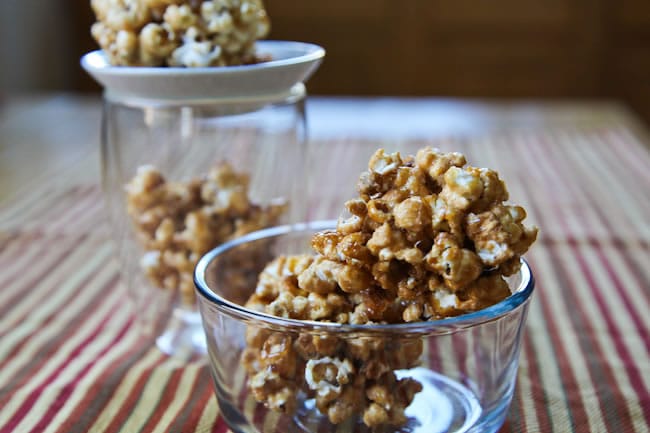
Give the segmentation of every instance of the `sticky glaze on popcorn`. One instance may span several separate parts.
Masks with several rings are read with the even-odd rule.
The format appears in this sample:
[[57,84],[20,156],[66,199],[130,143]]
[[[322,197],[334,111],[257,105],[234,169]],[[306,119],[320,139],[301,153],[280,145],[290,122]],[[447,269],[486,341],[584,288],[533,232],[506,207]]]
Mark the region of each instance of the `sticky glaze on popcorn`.
[[97,19],[91,28],[91,34],[108,57],[112,65],[133,66],[173,66],[196,67],[242,65],[263,61],[255,53],[254,42],[267,36],[270,28],[270,22],[261,0],[90,0]]
[[[510,293],[505,277],[519,271],[521,257],[537,237],[537,228],[524,226],[525,211],[521,207],[504,204],[509,196],[505,185],[494,170],[467,166],[465,157],[458,153],[445,153],[428,147],[422,149],[413,157],[378,150],[369,161],[368,170],[361,175],[358,186],[359,197],[346,202],[346,215],[339,219],[336,230],[317,233],[311,240],[316,254],[278,257],[260,273],[256,290],[245,305],[250,308],[284,318],[360,325],[401,323],[441,319],[485,308],[506,298]],[[248,385],[258,401],[273,409],[293,413],[300,393],[315,398],[317,408],[335,424],[357,414],[369,428],[384,425],[399,426],[406,422],[405,409],[422,386],[413,379],[396,379],[395,370],[413,368],[419,364],[423,348],[420,339],[350,338],[304,334],[298,336],[284,335],[250,327],[247,332],[247,347],[242,359],[250,377]]]

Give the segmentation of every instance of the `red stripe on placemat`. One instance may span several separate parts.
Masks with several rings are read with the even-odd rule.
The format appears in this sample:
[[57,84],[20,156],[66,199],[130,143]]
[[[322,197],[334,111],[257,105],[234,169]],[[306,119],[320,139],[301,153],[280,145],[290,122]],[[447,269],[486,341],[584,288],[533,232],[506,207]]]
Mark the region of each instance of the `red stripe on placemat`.
[[[458,331],[449,335],[451,342],[455,364],[458,369],[459,378],[466,378],[471,376],[468,372],[468,363],[471,358],[470,354],[471,348],[468,347],[469,342],[467,336],[467,331]],[[476,381],[481,384],[481,377]],[[482,373],[481,371],[477,371],[478,375]]]
[[[622,262],[625,268],[624,271],[628,273],[634,281],[639,289],[638,294],[643,298],[641,299],[646,306],[650,305],[650,277],[647,279],[642,269],[637,262],[639,256],[643,257],[638,261],[643,263],[644,260],[650,258],[647,249],[637,243],[627,248],[615,248],[620,261]],[[603,252],[605,245],[595,245],[595,247]],[[638,249],[642,251],[640,254],[634,250]],[[639,308],[643,307],[635,302]]]
[[442,371],[442,362],[439,355],[439,352],[432,342],[433,339],[425,339],[424,344],[428,345],[427,346],[427,363],[426,367],[432,370],[437,371]]
[[[13,232],[10,236],[0,252],[0,267],[3,271],[0,280],[0,287],[4,287],[12,280],[19,278],[20,274],[25,274],[28,267],[34,267],[34,258],[45,253],[43,249],[36,246],[34,242],[38,237],[32,234],[23,234],[19,232]],[[13,269],[8,268],[13,267]]]
[[[640,239],[627,241],[621,239],[615,236],[602,240],[592,236],[588,235],[578,238],[571,234],[568,234],[559,238],[554,238],[545,235],[536,241],[549,246],[561,244],[582,245],[588,245],[595,248],[601,248],[605,247],[620,250],[626,250],[633,246],[645,251],[650,251],[650,243]],[[638,279],[639,283],[641,280],[639,277]]]
[[[563,187],[567,193],[573,196],[574,181],[565,177],[565,173],[569,166],[562,170],[556,169],[569,159],[555,153],[554,164],[547,164],[548,160],[543,158],[544,154],[548,155],[558,148],[540,140],[529,146],[532,156],[537,155],[538,167],[546,167],[545,178],[549,185],[554,185],[555,191],[561,191]],[[612,387],[607,389],[612,393],[611,404],[616,404],[618,408],[617,413],[627,425],[631,425],[630,413],[621,390],[608,363],[604,362],[594,363],[586,359],[587,363],[598,367],[605,376],[607,382]],[[602,298],[596,289],[595,282],[578,249],[574,246],[569,246],[572,250],[586,280],[592,288],[596,298],[599,302],[603,316],[612,332],[615,328],[608,311],[602,307]],[[566,295],[573,300],[572,307],[579,315],[581,325],[589,331],[588,335],[595,335],[591,322],[584,308],[580,298],[576,295],[574,290],[570,289],[565,291]],[[557,270],[561,272],[565,281],[571,281],[570,287],[574,286],[575,270],[565,268],[565,264],[558,260],[556,255],[550,254]],[[549,203],[553,208],[557,217],[554,222],[559,224],[565,233],[570,233],[563,210],[556,205],[554,201],[550,199]],[[599,398],[598,403],[605,422],[610,430],[618,428],[619,424],[610,416],[603,406],[603,400]],[[589,341],[588,352],[582,353],[597,353],[599,359],[603,361],[607,359],[598,343]],[[589,369],[589,374],[592,385],[596,383],[593,376],[594,372]],[[587,344],[587,339],[578,339],[583,344]],[[622,354],[625,360],[628,356],[627,351]],[[574,171],[576,167],[575,161],[571,166]],[[575,316],[570,315],[572,322],[576,320]],[[586,219],[582,219],[582,224],[588,224]],[[617,343],[615,338],[614,343],[619,347],[620,341]],[[542,151],[538,145],[545,145]]]
[[92,333],[87,337],[70,353],[62,364],[46,378],[44,382],[34,389],[26,398],[4,427],[0,431],[0,433],[8,433],[12,431],[15,426],[19,423],[30,410],[38,398],[52,383],[74,359],[78,357],[89,344],[98,336],[110,319],[114,311],[119,307],[119,303],[117,303],[102,320]]
[[[86,389],[86,396],[92,396],[92,398],[87,398],[81,399],[80,403],[73,409],[68,417],[55,432],[58,433],[69,433],[73,431],[87,431],[94,422],[98,415],[106,405],[113,397],[113,393],[120,382],[117,378],[123,378],[130,368],[139,361],[149,349],[150,344],[144,344],[142,348],[136,352],[127,351],[108,365],[106,367],[102,373],[98,375],[97,380]],[[107,397],[102,401],[97,402],[103,393]]]
[[22,238],[34,237],[30,233],[22,234],[18,230],[14,230],[7,232],[0,229],[0,264],[4,260],[9,261],[15,256],[15,252],[8,249],[12,247],[20,249],[25,249],[27,244],[24,242],[20,242]]
[[181,377],[186,370],[179,368],[172,372],[170,377],[167,382],[163,391],[152,411],[150,411],[147,421],[145,423],[139,431],[139,433],[149,433],[153,430],[160,419],[169,408],[169,405],[173,402]]
[[[124,402],[122,398],[116,394],[122,384],[133,368],[140,368],[140,362],[144,365],[151,364],[148,368],[142,368],[142,373],[135,377],[143,377],[153,370],[167,358],[161,355],[148,339],[136,353],[128,352],[123,355],[131,358],[126,366],[120,364],[118,359],[111,364],[116,365],[118,369],[107,368],[102,376],[103,382],[96,381],[87,391],[87,395],[94,395],[93,401],[82,401],[69,418],[75,422],[68,430],[60,426],[56,433],[84,433],[88,431],[107,431],[105,422],[102,427],[96,426],[97,422],[111,406],[121,406]],[[97,394],[105,393],[101,400],[97,402]],[[157,354],[156,358],[149,360],[149,353]],[[97,393],[93,393],[94,389],[99,389]],[[114,419],[112,414],[109,419]],[[78,418],[73,414],[79,414]],[[129,399],[132,394],[128,394]]]
[[[605,256],[601,247],[596,247],[595,252],[614,286],[621,295],[621,298],[627,310],[628,311],[645,347],[646,353],[650,355],[650,334],[636,311],[634,304],[626,292],[625,287],[620,280],[613,268],[608,258]],[[605,301],[600,296],[598,299],[602,310],[607,310]],[[616,328],[616,330],[612,329],[613,333],[615,331],[617,337],[624,338]],[[607,318],[611,321],[613,327],[613,319],[607,314]],[[587,264],[583,264],[584,268],[588,268]],[[638,370],[635,366],[635,372],[638,373]],[[618,342],[619,338],[616,339]]]
[[[621,135],[626,135],[624,131],[617,130],[615,131],[607,131],[602,134],[603,139],[610,145],[603,148],[611,150],[609,151],[620,150],[615,153],[615,157],[624,159],[627,163],[627,168],[631,167],[635,172],[635,174],[650,182],[650,171],[647,169],[650,164],[650,154],[636,138],[629,136],[626,138]],[[632,139],[636,145],[630,145]],[[620,151],[622,145],[626,151]]]
[[[585,275],[591,287],[600,289],[594,291],[595,299],[602,313],[602,316],[606,323],[619,357],[623,362],[626,368],[626,372],[630,380],[630,384],[641,401],[646,403],[650,402],[650,394],[647,388],[644,386],[642,377],[634,358],[627,348],[623,341],[625,337],[616,325],[614,320],[609,311],[601,293],[600,285],[596,280],[584,259],[576,248],[572,246],[572,249],[575,253],[582,271]],[[615,389],[617,398],[611,403],[617,403],[626,401],[625,396],[616,385]],[[606,368],[609,383],[615,382],[609,363],[604,363]],[[607,259],[601,256],[601,261],[612,277],[611,267]],[[614,276],[614,284],[620,292],[625,290]],[[631,315],[636,326],[643,326],[638,321],[638,317],[634,321],[634,316]],[[650,423],[650,414],[645,414],[646,418],[646,423]],[[648,339],[647,335],[641,338],[647,345]],[[631,418],[627,418],[629,425],[632,425]],[[627,406],[625,406],[626,412],[628,412]],[[599,356],[603,356],[601,352]],[[631,413],[627,415],[631,417]]]
[[[551,320],[546,321],[555,356],[558,362],[559,370],[562,380],[565,385],[563,392],[564,397],[568,400],[568,404],[571,410],[569,414],[571,423],[571,427],[574,431],[576,426],[589,425],[588,418],[584,404],[581,397],[574,394],[578,392],[578,382],[572,368],[569,355],[566,353],[566,349],[560,336],[562,332],[557,326],[555,321]],[[519,146],[513,146],[513,152],[519,152],[522,156],[520,159],[526,167],[526,172],[536,170],[537,162],[528,160],[527,149],[518,149]],[[544,315],[547,319],[552,319],[554,312],[551,308],[548,301],[542,292],[537,296]],[[536,200],[530,200],[530,205],[541,220],[544,214],[537,209]],[[526,195],[530,197],[535,197],[529,186],[526,182],[522,182],[522,188],[526,191]],[[565,282],[567,285],[566,290],[571,290],[569,283]]]
[[94,215],[88,211],[88,210],[98,206],[101,201],[97,193],[98,192],[94,186],[84,191],[82,196],[76,199],[74,206],[70,206],[65,215],[59,215],[57,219],[50,222],[48,222],[47,230],[54,232],[65,232],[71,230],[66,230],[66,226],[73,227],[72,231],[76,231],[80,223],[90,215]]
[[[646,353],[650,354],[650,332],[644,324],[639,315],[638,307],[631,299],[625,287],[621,282],[608,259],[603,252],[604,247],[601,242],[590,245],[594,250],[610,279],[632,320],[637,331],[642,338],[640,339],[645,343]],[[596,213],[603,224],[606,226],[608,230],[613,230],[609,224],[597,210]],[[598,297],[599,303],[602,311],[607,311],[606,303],[602,297]],[[577,250],[578,242],[570,243],[572,250]],[[635,278],[639,276],[631,270],[633,269],[628,269]],[[613,326],[614,320],[608,315],[608,318]],[[639,287],[643,287],[643,283],[638,279]],[[590,267],[583,263],[583,267],[587,269]],[[590,284],[595,280],[592,276]]]
[[[532,396],[522,396],[522,398],[532,397],[532,401],[536,417],[541,431],[546,432],[551,430],[550,416],[548,412],[548,400],[543,388],[538,385],[542,382],[539,367],[538,357],[531,339],[525,336],[523,340],[523,349],[526,353],[528,361],[528,375],[531,385]],[[523,413],[523,404],[522,411]]]
[[[88,231],[98,233],[100,233],[98,237],[109,239],[111,235],[113,228],[110,224],[110,219],[108,214],[106,211],[106,204],[100,200],[96,200],[86,211],[87,215],[79,222],[78,230],[86,232]],[[105,232],[97,231],[102,226],[104,226]]]
[[[511,428],[510,423],[507,418],[502,426],[498,431],[498,433],[514,433],[514,430]],[[518,431],[516,432],[518,433],[522,433],[524,432]]]
[[197,386],[194,392],[195,392],[196,398],[192,398],[187,404],[189,407],[185,419],[180,419],[183,417],[178,417],[176,422],[171,427],[170,431],[179,432],[188,432],[195,431],[201,416],[211,398],[214,398],[214,391],[211,383],[211,379],[206,379],[207,368],[204,367],[202,372],[197,375]]
[[[65,339],[57,339],[46,342],[38,348],[33,362],[27,362],[18,370],[13,375],[11,380],[7,385],[8,387],[18,389],[26,383],[50,361],[51,357],[44,355],[54,353],[65,343]],[[74,335],[75,330],[78,326],[78,323],[82,323],[98,309],[98,307],[103,300],[102,296],[98,294],[86,305],[82,314],[76,317],[60,329],[59,336],[65,336]],[[20,357],[20,350],[23,344],[19,344],[19,348],[13,350],[11,355],[0,368],[2,368],[7,365],[9,361]],[[106,282],[102,287],[102,289],[109,287],[116,282],[116,276]]]
[[[609,261],[603,253],[603,246],[602,242],[590,244],[594,247],[599,260],[608,274],[611,280],[633,321],[637,332],[642,336],[642,341],[646,342],[646,351],[650,355],[650,334],[642,322],[634,302],[632,302],[627,291],[614,271]],[[594,214],[608,232],[614,234],[616,232],[605,215],[598,206],[593,206]],[[580,194],[589,197],[594,204],[598,198],[589,189],[583,188],[579,189],[575,185],[576,194]],[[588,273],[593,288],[595,282],[588,265],[584,262],[580,264]],[[601,310],[606,313],[608,312],[604,299],[601,295],[598,299]],[[611,323],[610,331],[614,332],[619,335],[618,330],[615,326],[611,317],[608,315],[606,316]],[[577,243],[571,243],[572,250],[576,250]],[[588,219],[582,222],[590,227]],[[561,175],[561,170],[556,172]],[[564,230],[568,233],[566,226]],[[646,242],[642,242],[642,246]],[[618,338],[616,340],[620,342]]]
[[162,364],[167,360],[167,356],[161,353],[159,359],[149,368],[144,371],[131,389],[128,398],[123,401],[118,412],[115,415],[109,426],[105,429],[104,433],[119,432],[126,419],[142,396],[142,392],[152,373]]
[[80,186],[73,186],[66,190],[57,190],[48,187],[44,188],[36,195],[31,194],[29,200],[23,201],[20,205],[21,207],[7,206],[7,209],[11,209],[11,211],[6,213],[0,219],[0,224],[9,224],[9,222],[15,223],[12,220],[20,215],[20,222],[28,221],[30,213],[52,207],[52,202],[57,203],[64,201],[58,197],[74,194],[82,187]]
[[48,426],[58,410],[63,406],[81,380],[99,360],[103,356],[127,333],[128,329],[134,320],[130,318],[113,339],[100,353],[79,372],[72,382],[66,384],[50,407],[48,409],[42,416],[41,420],[29,433],[38,433],[43,431]]
[[212,429],[212,433],[226,433],[230,432],[228,426],[221,416],[219,416],[216,421]]
[[[545,432],[550,431],[551,426],[548,409],[548,399],[541,384],[542,380],[539,368],[540,364],[539,358],[537,352],[529,334],[524,327],[524,333],[521,350],[525,352],[528,365],[527,375],[530,385],[530,389],[531,395],[521,395],[522,402],[520,406],[521,410],[520,416],[522,425],[525,426],[525,431],[528,431],[529,427],[526,421],[527,415],[526,405],[524,400],[532,399],[532,405],[535,418],[541,431]],[[525,176],[525,172],[518,170],[514,174],[521,185],[528,185],[529,178]],[[535,290],[535,297],[544,298],[548,295],[543,290],[541,292],[538,284]],[[529,265],[534,268],[532,258],[528,258]],[[509,431],[513,431],[510,425],[506,419],[506,425]],[[527,320],[530,320],[530,312],[529,310]],[[545,326],[545,332],[550,331]]]
[[[612,151],[606,144],[601,136],[591,138],[590,143],[597,152],[586,152],[574,156],[573,161],[577,160],[576,168],[582,171],[584,179],[588,181],[588,185],[603,185],[603,188],[597,188],[598,196],[594,196],[592,209],[596,211],[600,208],[603,198],[609,199],[610,210],[619,211],[617,216],[625,215],[631,223],[639,223],[639,215],[650,212],[650,195],[646,189],[639,187],[647,182],[632,173],[629,166],[623,165],[615,153],[606,153]],[[631,217],[629,212],[635,210],[640,213],[635,218]],[[619,226],[622,221],[618,217],[616,222]],[[625,200],[626,206],[618,205]]]
[[[549,256],[557,271],[557,275],[566,287],[565,294],[571,304],[572,310],[578,314],[569,314],[569,319],[576,330],[576,334],[585,363],[591,367],[586,372],[593,389],[597,389],[593,374],[599,374],[601,367],[601,363],[592,363],[587,355],[596,351],[600,360],[606,359],[598,344],[579,337],[584,336],[584,332],[578,332],[577,330],[585,327],[590,331],[589,335],[593,335],[593,330],[587,313],[583,307],[583,302],[575,292],[575,288],[577,284],[575,270],[566,268],[564,262],[558,260],[557,255],[550,251]],[[571,195],[570,191],[574,180],[563,179],[563,173],[557,172],[556,167],[568,158],[563,156],[554,158],[554,164],[546,164],[550,161],[546,158],[553,150],[553,146],[548,143],[544,143],[541,138],[528,143],[531,156],[535,157],[536,167],[545,179],[545,183],[558,193],[562,191],[567,192]],[[565,235],[570,233],[566,222],[568,218],[564,209],[556,205],[555,200],[548,200],[548,204],[556,217],[553,222],[560,225]],[[612,429],[612,420],[607,415],[604,410],[602,398],[597,398],[597,403],[604,422]],[[612,379],[611,371],[606,371],[607,377],[610,383],[615,386],[614,395],[620,395],[621,391]],[[627,408],[623,407],[623,416],[629,416]],[[598,372],[591,371],[594,366],[599,368]],[[543,213],[539,212],[540,219],[544,218]],[[575,168],[575,160],[570,167]],[[542,150],[540,146],[545,145]],[[577,393],[578,388],[574,388]]]
[[[29,272],[24,272],[28,276],[14,291],[15,293],[8,299],[4,301],[4,305],[0,310],[0,317],[4,317],[9,311],[16,308],[22,298],[25,298],[25,294],[29,289],[33,287],[55,268],[68,254],[77,247],[77,243],[83,242],[87,238],[88,234],[83,234],[78,238],[78,242],[70,241],[70,245],[59,254],[47,266],[36,274]],[[50,239],[48,238],[47,242],[43,247],[42,251],[39,255],[43,256],[49,261],[50,254],[52,254],[52,250],[47,248],[50,243],[60,241],[57,237]],[[26,271],[30,264],[26,263],[22,271]],[[32,263],[30,267],[35,267]]]
[[35,207],[31,212],[21,215],[20,221],[15,221],[20,225],[22,229],[28,229],[32,230],[49,226],[51,222],[55,222],[69,214],[71,207],[73,207],[77,200],[82,199],[87,193],[88,187],[81,186],[77,186],[70,189],[61,191],[60,193],[46,199],[45,200],[42,207]]
[[[23,347],[29,343],[32,336],[39,333],[44,328],[57,318],[58,311],[54,310],[51,314],[44,319],[36,328],[22,339],[12,350],[11,354],[5,358],[0,363],[0,369],[16,358],[18,358]],[[115,285],[118,279],[117,274],[106,282],[98,291],[96,295],[89,300],[86,307],[81,314],[76,317],[76,322],[80,322],[94,312],[95,308],[105,297],[104,290],[108,287]],[[66,305],[74,299],[85,286],[97,276],[91,272],[73,288],[65,299],[61,301],[61,305]],[[70,329],[76,327],[75,321],[71,321],[67,326],[63,327],[62,331],[59,335],[68,335]],[[64,342],[64,339],[58,339],[45,344],[38,350],[42,352],[43,348],[50,348],[54,344]],[[38,366],[29,366],[33,371],[37,371],[39,367],[49,362],[49,359],[42,358]],[[27,315],[17,319],[17,324],[28,317],[30,313],[25,314]],[[56,281],[51,287],[56,287],[59,281]]]

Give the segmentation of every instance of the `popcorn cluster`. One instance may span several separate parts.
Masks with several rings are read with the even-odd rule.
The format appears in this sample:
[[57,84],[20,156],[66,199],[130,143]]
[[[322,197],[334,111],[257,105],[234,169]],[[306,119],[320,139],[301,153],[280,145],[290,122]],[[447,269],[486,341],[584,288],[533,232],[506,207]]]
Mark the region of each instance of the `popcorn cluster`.
[[175,66],[196,67],[240,65],[254,63],[265,60],[256,56],[254,45],[256,40],[266,37],[270,29],[270,21],[261,0],[90,0],[97,19],[91,28],[91,34],[106,54],[113,65],[134,66]]
[[[444,153],[428,147],[420,150],[415,157],[376,151],[358,182],[359,197],[346,203],[347,215],[339,219],[336,230],[317,233],[311,240],[317,254],[280,257],[268,265],[261,274],[255,291],[245,305],[250,308],[284,318],[352,324],[402,323],[440,319],[486,308],[506,298],[511,293],[504,277],[516,273],[520,266],[520,257],[536,239],[537,228],[523,226],[524,208],[503,204],[509,198],[505,185],[494,170],[466,166],[466,158],[458,153]],[[398,380],[393,370],[416,367],[422,350],[422,341],[415,339],[375,338],[355,339],[308,335],[291,336],[250,328],[243,360],[250,375],[249,386],[257,400],[271,408],[291,412],[295,409],[297,396],[302,393],[315,398],[318,409],[334,424],[359,413],[367,426],[402,425],[406,420],[404,410],[422,386],[410,378]]]
[[214,166],[204,178],[191,180],[187,182],[168,182],[156,168],[148,165],[139,167],[136,175],[126,186],[128,212],[135,226],[137,236],[145,251],[140,263],[146,274],[156,287],[179,292],[182,300],[187,305],[194,305],[195,299],[193,277],[194,267],[203,254],[222,243],[250,232],[276,224],[288,206],[285,202],[262,206],[251,202],[248,196],[249,180],[248,175],[234,171],[232,166],[224,162]]
[[[364,423],[369,426],[388,425],[403,425],[406,421],[405,410],[422,386],[411,378],[397,379],[394,370],[413,368],[418,364],[423,348],[421,339],[388,339],[371,337],[351,338],[305,333],[298,335],[274,332],[249,326],[246,337],[247,345],[242,356],[243,364],[249,375],[248,385],[255,398],[271,409],[291,414],[295,411],[301,394],[315,400],[316,408],[336,425],[355,415],[361,414]],[[255,294],[248,300],[247,307],[278,316],[300,319],[347,322],[354,303],[343,292],[309,292],[300,288],[298,278],[318,260],[309,255],[282,256],[269,263],[260,275]]]

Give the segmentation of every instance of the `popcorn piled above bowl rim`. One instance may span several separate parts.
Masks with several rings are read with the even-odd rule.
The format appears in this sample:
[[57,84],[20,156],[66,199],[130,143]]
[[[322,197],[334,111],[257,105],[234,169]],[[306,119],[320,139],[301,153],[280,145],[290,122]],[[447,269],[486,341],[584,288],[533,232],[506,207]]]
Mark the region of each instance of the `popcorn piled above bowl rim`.
[[[336,293],[351,297],[367,297],[368,291],[390,293],[393,299],[403,303],[403,311],[396,315],[390,302],[384,303],[382,311],[392,315],[386,320],[364,312],[364,308],[349,312],[347,316],[305,317],[289,312],[281,317],[355,324],[409,322],[440,319],[482,309],[510,295],[503,277],[512,275],[520,269],[520,257],[536,239],[537,228],[522,225],[527,213],[520,206],[506,205],[508,193],[504,183],[494,170],[466,166],[466,157],[456,152],[446,153],[427,147],[419,150],[415,157],[402,158],[398,151],[387,155],[382,148],[371,157],[367,171],[361,175],[359,183],[360,197],[346,202],[348,216],[339,218],[336,230],[317,233],[311,241],[316,254],[296,275],[298,289],[309,294],[322,295]],[[255,293],[249,301],[259,312],[269,297],[263,293]],[[259,288],[264,286],[265,271],[261,273]],[[276,302],[271,308],[281,310]]]
[[[244,305],[246,309],[283,319],[348,327],[358,325],[359,329],[404,324],[426,323],[483,309],[502,301],[512,294],[504,278],[519,272],[522,255],[536,239],[537,228],[523,226],[524,208],[503,204],[509,198],[505,184],[493,170],[465,166],[466,158],[458,153],[444,153],[426,146],[413,157],[402,158],[398,152],[387,155],[382,148],[374,154],[359,181],[359,198],[345,202],[348,215],[339,219],[336,230],[316,233],[311,240],[315,255],[304,254],[278,257],[267,265],[261,273],[255,291]],[[274,410],[293,414],[300,394],[314,398],[317,409],[336,425],[357,414],[368,427],[403,425],[407,419],[405,411],[423,385],[409,377],[398,379],[394,371],[417,367],[423,352],[423,340],[415,336],[398,338],[383,336],[355,339],[345,334],[323,335],[305,331],[295,335],[263,329],[249,325],[242,360],[249,375],[247,385],[257,401]],[[313,371],[318,365],[322,367],[315,381]]]

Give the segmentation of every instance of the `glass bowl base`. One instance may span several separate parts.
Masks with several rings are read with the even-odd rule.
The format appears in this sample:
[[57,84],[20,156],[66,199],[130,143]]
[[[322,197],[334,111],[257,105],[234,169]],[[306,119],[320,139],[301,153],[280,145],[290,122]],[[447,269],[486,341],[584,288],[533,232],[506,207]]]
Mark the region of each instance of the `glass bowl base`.
[[351,420],[337,426],[331,425],[327,420],[315,407],[314,399],[305,400],[294,416],[294,422],[300,431],[308,433],[322,431],[324,425],[330,424],[326,431],[365,433],[370,432],[377,433],[381,432],[422,433],[463,432],[474,431],[483,411],[479,402],[473,392],[463,385],[452,380],[447,377],[424,368],[396,371],[398,379],[409,377],[414,379],[421,383],[424,388],[416,396],[405,412],[408,418],[407,424],[396,430],[392,427],[385,429],[369,429],[359,420]]
[[190,360],[199,359],[206,356],[207,351],[207,347],[204,330],[203,331],[199,313],[194,311],[179,309],[174,310],[172,318],[162,332],[156,339],[156,344],[159,349],[167,355]]

